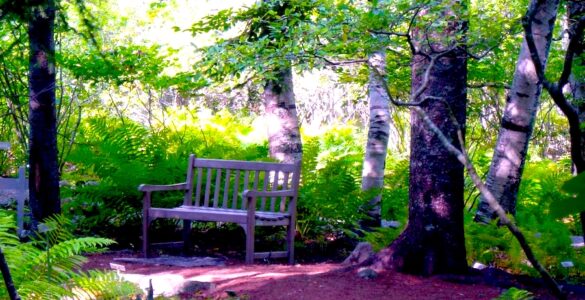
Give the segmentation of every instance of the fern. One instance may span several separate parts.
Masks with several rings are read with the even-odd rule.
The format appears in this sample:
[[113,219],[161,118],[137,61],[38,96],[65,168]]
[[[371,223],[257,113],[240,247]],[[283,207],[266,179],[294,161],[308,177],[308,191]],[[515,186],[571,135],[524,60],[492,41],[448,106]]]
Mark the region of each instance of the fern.
[[498,300],[530,300],[534,299],[534,297],[532,293],[528,291],[512,287],[512,288],[508,289],[495,299]]
[[[0,210],[0,243],[3,248],[8,265],[11,270],[14,283],[23,299],[61,299],[65,297],[75,297],[80,294],[99,295],[95,298],[109,298],[126,297],[138,292],[138,288],[129,283],[123,282],[114,273],[92,272],[86,273],[80,272],[81,267],[86,260],[81,254],[95,252],[106,246],[114,243],[114,241],[107,239],[92,237],[75,238],[67,228],[71,228],[71,222],[63,216],[56,216],[47,220],[43,225],[44,230],[33,237],[31,241],[26,243],[20,243],[14,232],[14,221],[6,211]],[[0,299],[8,298],[6,289],[0,289]]]

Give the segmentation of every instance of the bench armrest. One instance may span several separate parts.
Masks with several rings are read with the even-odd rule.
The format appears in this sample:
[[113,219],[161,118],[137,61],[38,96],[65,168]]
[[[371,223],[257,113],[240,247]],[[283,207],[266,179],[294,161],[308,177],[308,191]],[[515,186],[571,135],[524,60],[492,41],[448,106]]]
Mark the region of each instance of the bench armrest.
[[292,190],[267,191],[246,190],[242,193],[242,198],[248,198],[253,197],[251,198],[260,197],[276,197],[291,196],[291,197],[295,195],[295,192]]
[[143,192],[164,191],[182,190],[186,190],[188,188],[187,183],[177,183],[179,184],[163,185],[153,185],[141,184],[138,188],[139,191]]

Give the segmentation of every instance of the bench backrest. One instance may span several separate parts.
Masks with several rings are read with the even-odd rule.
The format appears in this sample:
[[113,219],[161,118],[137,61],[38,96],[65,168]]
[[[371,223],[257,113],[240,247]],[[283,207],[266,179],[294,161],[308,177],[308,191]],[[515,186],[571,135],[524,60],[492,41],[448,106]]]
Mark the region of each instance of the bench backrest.
[[263,211],[286,212],[292,202],[295,206],[300,177],[300,163],[291,164],[266,162],[256,162],[210,159],[202,159],[190,155],[187,173],[187,182],[189,186],[184,199],[184,205],[220,208],[239,209],[246,209],[246,202],[240,194],[245,190],[271,191],[294,190],[294,197],[262,197],[257,200],[257,210]]
[[[0,190],[4,191],[6,190],[14,192],[14,197],[16,201],[17,205],[17,220],[18,234],[20,235],[23,230],[24,216],[24,210],[25,200],[28,195],[28,179],[26,178],[26,174],[25,167],[19,167],[18,178],[6,178],[0,177]],[[10,150],[10,143],[6,142],[0,142],[0,150]]]

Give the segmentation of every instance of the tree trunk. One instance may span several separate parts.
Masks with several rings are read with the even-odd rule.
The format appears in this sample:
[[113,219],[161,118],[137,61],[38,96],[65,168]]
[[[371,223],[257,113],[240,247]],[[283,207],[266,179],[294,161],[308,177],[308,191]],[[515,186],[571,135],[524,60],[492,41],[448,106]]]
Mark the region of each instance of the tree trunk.
[[[368,99],[370,111],[370,117],[367,142],[362,172],[362,190],[367,190],[375,188],[383,188],[385,163],[388,148],[390,112],[389,107],[389,100],[384,88],[381,77],[376,75],[374,71],[370,71],[368,90]],[[368,204],[368,215],[369,219],[361,223],[366,226],[379,227],[381,223],[381,195],[376,195]],[[371,66],[377,68],[379,72],[384,73],[385,65],[385,51],[374,52],[370,59]]]
[[3,252],[1,248],[0,249],[0,270],[2,274],[7,291],[11,300],[19,300],[21,299],[18,293],[17,289],[14,284],[8,264],[6,260]]
[[264,89],[262,96],[266,112],[266,117],[268,121],[268,135],[270,156],[282,162],[293,162],[300,161],[302,156],[302,146],[297,113],[295,105],[292,76],[292,69],[289,67],[283,69],[276,74],[276,79],[269,80]]
[[[379,254],[379,263],[388,268],[395,268],[400,271],[417,274],[462,273],[467,271],[466,253],[464,237],[463,216],[464,169],[455,156],[444,147],[438,137],[425,123],[421,116],[413,110],[411,114],[409,217],[407,228],[390,246]],[[459,148],[458,129],[464,130],[466,117],[466,82],[467,78],[466,53],[462,41],[458,39],[454,41],[453,36],[464,36],[467,25],[461,18],[465,4],[459,1],[453,1],[450,9],[442,11],[441,19],[448,15],[454,17],[448,22],[441,20],[442,31],[429,32],[423,27],[413,34],[413,40],[417,50],[412,59],[412,78],[411,101],[418,102],[423,101],[420,107],[452,143]],[[432,55],[445,50],[452,50],[437,59],[429,60]],[[416,95],[422,87],[423,91],[418,98]],[[428,35],[433,40],[427,41]]]
[[57,156],[55,96],[55,51],[54,36],[55,5],[54,0],[45,0],[42,4],[31,9],[29,17],[28,30],[30,48],[29,71],[29,115],[30,129],[29,152],[29,186],[30,194],[29,199],[34,223],[40,222],[47,217],[61,212],[59,193],[59,177]]
[[[542,89],[542,85],[539,81],[530,57],[530,52],[524,40],[520,52],[511,88],[507,96],[506,103],[496,146],[486,181],[486,185],[507,213],[516,214],[516,202],[522,174],[525,163],[528,145],[534,126],[534,122],[539,104],[539,99]],[[552,33],[560,0],[543,0],[538,3],[536,18],[533,27],[536,47],[541,55],[540,60],[545,67],[552,38]],[[496,217],[486,200],[481,196],[475,218],[475,220],[487,223]]]

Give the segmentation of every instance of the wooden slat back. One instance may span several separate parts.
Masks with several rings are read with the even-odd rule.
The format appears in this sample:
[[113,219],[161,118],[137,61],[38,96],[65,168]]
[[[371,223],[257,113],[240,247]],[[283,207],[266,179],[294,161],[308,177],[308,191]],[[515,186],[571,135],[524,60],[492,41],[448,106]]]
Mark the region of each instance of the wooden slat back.
[[[241,193],[247,189],[267,191],[276,191],[294,188],[298,187],[300,169],[298,164],[290,164],[263,162],[254,162],[208,159],[194,159],[190,163],[190,170],[186,178],[191,184],[190,190],[185,194],[192,199],[184,201],[185,205],[228,208],[235,209],[246,209],[247,201],[241,197]],[[264,211],[277,211],[284,212],[290,209],[288,204],[293,200],[288,197],[260,197],[257,201],[257,210]],[[193,196],[193,189],[196,189]]]
[[194,204],[192,202],[193,200],[192,196],[193,192],[193,168],[192,166],[196,157],[192,154],[189,156],[189,160],[187,169],[187,173],[186,182],[189,186],[185,193],[184,200],[184,205],[188,205],[190,206]]

